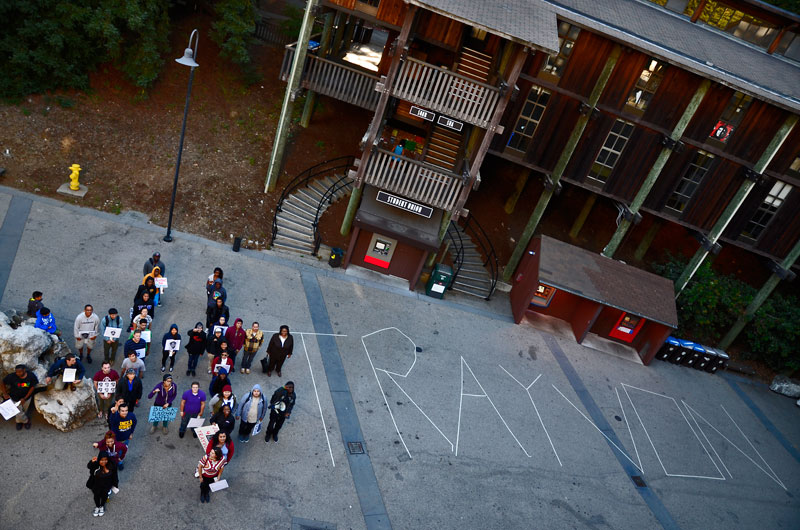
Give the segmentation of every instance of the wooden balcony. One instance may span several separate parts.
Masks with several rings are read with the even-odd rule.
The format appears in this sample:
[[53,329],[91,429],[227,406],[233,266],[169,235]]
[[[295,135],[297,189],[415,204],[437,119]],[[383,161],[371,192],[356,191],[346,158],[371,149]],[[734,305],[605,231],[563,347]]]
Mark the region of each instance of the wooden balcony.
[[501,95],[500,88],[479,82],[452,71],[426,63],[414,58],[406,57],[392,88],[392,95],[459,120],[484,128],[488,126]]
[[[306,59],[301,80],[302,87],[339,100],[370,110],[375,110],[381,93],[375,91],[378,76],[350,66],[329,59],[321,58],[309,52]],[[288,77],[294,57],[296,43],[287,45],[280,74],[281,80],[286,81]]]
[[366,183],[428,205],[446,210],[452,210],[458,199],[462,188],[468,180],[466,175],[449,172],[439,167],[403,156],[394,153],[378,147],[374,147],[370,155],[364,175]]

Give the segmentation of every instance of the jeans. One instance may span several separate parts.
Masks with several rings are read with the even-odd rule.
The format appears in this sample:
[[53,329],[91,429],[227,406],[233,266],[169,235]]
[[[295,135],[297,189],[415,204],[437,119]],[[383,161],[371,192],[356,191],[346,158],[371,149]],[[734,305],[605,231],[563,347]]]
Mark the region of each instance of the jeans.
[[192,371],[196,370],[198,363],[200,355],[198,354],[190,354],[189,357],[187,369]]
[[239,433],[239,440],[248,440],[250,436],[251,431],[252,431],[256,424],[254,423],[249,423],[243,420],[240,422]]
[[176,354],[175,354],[171,356],[169,355],[170,351],[163,351],[162,354],[162,367],[166,366],[167,359],[169,358],[170,364],[170,368],[174,368],[175,358]]
[[104,357],[104,361],[108,361],[113,365],[115,361],[116,354],[119,346],[119,341],[113,341],[110,343],[104,340],[103,343]]
[[284,414],[271,409],[270,413],[270,417],[266,432],[266,439],[273,435],[277,435],[281,428],[286,418]]
[[72,383],[65,383],[63,380],[63,374],[59,374],[53,381],[53,386],[55,390],[64,390],[67,386],[72,384],[76,386],[80,386],[83,380],[77,380]]
[[214,482],[216,475],[212,477],[208,477],[203,474],[202,481],[200,487],[202,494],[207,495],[210,493],[210,484]]
[[188,423],[192,418],[199,417],[199,415],[191,415],[187,413],[182,417],[181,418],[179,430],[180,433],[185,433],[187,430]]
[[109,410],[114,402],[114,394],[106,394],[110,397],[103,399],[99,393],[96,395],[98,407],[101,413],[107,414]]
[[[165,420],[161,422],[163,427],[167,428],[171,420]],[[157,426],[159,422],[157,420],[156,422],[152,422],[153,427],[154,426]]]
[[243,353],[242,364],[241,362],[241,367],[245,369],[250,369],[252,365],[252,361],[253,361],[258,351],[249,352],[245,350]]
[[94,502],[97,508],[104,507],[108,499],[108,491],[103,488],[98,489],[93,487]]

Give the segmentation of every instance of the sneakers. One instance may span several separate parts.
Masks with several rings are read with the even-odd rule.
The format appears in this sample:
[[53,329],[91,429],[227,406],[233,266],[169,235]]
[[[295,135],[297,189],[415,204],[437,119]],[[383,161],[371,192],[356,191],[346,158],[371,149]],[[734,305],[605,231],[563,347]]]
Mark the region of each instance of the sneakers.
[[99,507],[95,507],[92,514],[95,517],[99,516],[100,509]]
[[179,431],[179,438],[184,438],[185,434],[185,431]]
[[124,470],[124,462],[122,461],[120,461],[117,466],[118,470],[119,471]]
[[192,377],[196,376],[196,371],[194,370],[191,371],[191,376],[194,376]]
[[104,507],[100,507],[97,515],[101,517],[104,516],[105,512],[105,508]]
[[26,424],[20,423],[16,423],[16,429],[17,431],[21,431],[23,427]]
[[277,443],[278,441],[278,435],[276,432],[273,436],[273,441]]
[[280,370],[277,370],[276,372],[278,377],[282,377],[282,374]]
[[166,371],[166,367],[164,365],[163,367],[162,365],[161,370],[162,373]]
[[151,434],[153,434],[156,430],[156,424],[151,424],[151,426],[149,432]]
[[249,369],[245,369],[245,373],[248,374],[250,374],[250,369],[248,368]]
[[32,420],[29,419],[24,425],[25,429],[28,430],[31,428]]
[[245,369],[243,368],[241,368],[240,371],[241,374],[244,374],[245,373]]
[[212,370],[208,370],[207,373],[210,374],[212,373]]
[[191,371],[190,370],[186,370],[186,374],[184,375],[189,376],[191,375]]
[[174,372],[173,371],[173,367],[170,367],[169,370],[170,373]]
[[271,377],[272,372],[271,371],[267,371],[266,374],[269,377]]
[[162,428],[162,432],[164,435],[168,434],[168,427],[164,426]]

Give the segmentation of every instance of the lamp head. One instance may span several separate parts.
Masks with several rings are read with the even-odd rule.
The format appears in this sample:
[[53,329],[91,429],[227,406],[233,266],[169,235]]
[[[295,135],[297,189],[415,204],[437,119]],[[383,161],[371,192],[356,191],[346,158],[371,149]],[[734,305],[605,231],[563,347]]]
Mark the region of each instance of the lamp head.
[[194,59],[194,51],[190,48],[186,48],[183,57],[175,59],[176,62],[183,65],[188,66],[191,68],[195,68],[199,66],[197,62]]

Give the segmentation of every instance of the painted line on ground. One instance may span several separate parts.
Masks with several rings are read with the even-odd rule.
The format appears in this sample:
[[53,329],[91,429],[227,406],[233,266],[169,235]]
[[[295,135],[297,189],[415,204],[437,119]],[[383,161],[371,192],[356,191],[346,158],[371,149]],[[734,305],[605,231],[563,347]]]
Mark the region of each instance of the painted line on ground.
[[[615,441],[609,446],[622,445],[620,441],[582,381],[577,372],[561,349],[555,337],[548,333],[539,331],[573,389],[594,421],[594,425],[604,434],[608,433],[607,441],[612,442],[612,436]],[[647,486],[641,487],[634,486],[656,519],[664,529],[669,530],[679,529],[680,527],[659,498],[652,489]],[[612,453],[630,478],[639,474],[637,466],[631,461],[627,461],[612,447]]]
[[12,195],[0,232],[0,299],[2,299],[11,271],[31,208],[33,202],[29,198]]
[[[341,434],[356,491],[367,529],[372,530],[390,530],[392,527],[364,439],[357,413],[336,340],[332,335],[333,331],[321,289],[316,274],[309,272],[301,272],[301,278],[312,322],[315,332],[320,333],[317,340]],[[347,447],[348,442],[358,442],[364,444],[365,450],[363,454],[351,454]]]
[[739,426],[724,407],[723,405],[719,405],[731,421],[736,427],[739,432],[742,436],[756,453],[762,461],[772,474],[776,480],[782,487],[786,488],[773,469],[769,465],[761,454],[755,447],[748,437],[747,437]]
[[304,338],[304,334],[300,335],[312,380],[312,385],[313,385],[322,423],[323,428],[333,467],[335,467],[335,462],[328,434],[317,388],[306,345]]

